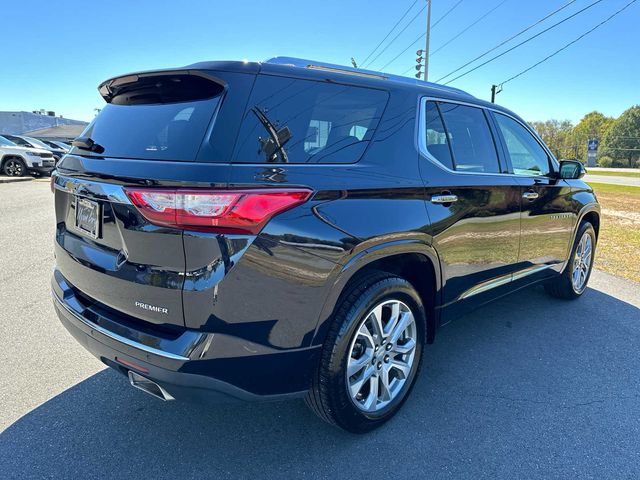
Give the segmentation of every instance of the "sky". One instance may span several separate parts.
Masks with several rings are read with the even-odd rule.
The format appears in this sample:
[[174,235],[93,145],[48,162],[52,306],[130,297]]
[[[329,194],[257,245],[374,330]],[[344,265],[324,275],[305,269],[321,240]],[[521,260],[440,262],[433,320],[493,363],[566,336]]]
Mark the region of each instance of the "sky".
[[[3,4],[3,50],[0,74],[0,110],[52,110],[68,118],[90,120],[104,103],[95,88],[102,81],[116,75],[137,71],[182,66],[205,60],[262,60],[275,56],[290,56],[348,65],[352,56],[361,63],[416,0],[233,1],[195,0],[170,1],[152,0],[95,2],[79,1],[22,0]],[[640,0],[600,28],[545,63],[509,83],[497,97],[497,103],[510,108],[528,120],[567,119],[576,122],[593,109],[614,117],[640,101]],[[431,57],[430,80],[437,80],[571,0],[432,0],[431,52],[437,49],[468,25],[500,3],[500,7]],[[630,0],[603,0],[583,13],[483,67],[450,84],[488,101],[492,84],[498,84],[540,60],[610,16]],[[425,30],[426,10],[419,12],[427,0],[419,0],[370,61],[407,25],[407,27],[369,67],[377,71],[406,48]],[[482,60],[487,59],[596,1],[576,0],[570,6]],[[400,74],[415,66],[415,50],[424,46],[422,39],[385,68],[384,72]],[[457,4],[445,18],[440,17]]]

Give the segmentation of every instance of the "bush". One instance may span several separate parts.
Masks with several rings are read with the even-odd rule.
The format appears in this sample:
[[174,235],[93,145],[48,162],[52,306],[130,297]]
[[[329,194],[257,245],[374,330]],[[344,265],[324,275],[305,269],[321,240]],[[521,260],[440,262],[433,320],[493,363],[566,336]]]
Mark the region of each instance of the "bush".
[[606,155],[599,158],[597,162],[598,166],[608,168],[617,168],[626,167],[629,165],[622,160],[614,159]]

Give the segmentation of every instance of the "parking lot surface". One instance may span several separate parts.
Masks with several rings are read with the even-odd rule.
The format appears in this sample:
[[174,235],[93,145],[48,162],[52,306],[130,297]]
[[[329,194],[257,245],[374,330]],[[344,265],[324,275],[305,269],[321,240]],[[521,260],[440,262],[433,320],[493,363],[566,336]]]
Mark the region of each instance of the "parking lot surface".
[[425,362],[413,394],[397,417],[378,431],[362,436],[348,434],[321,423],[299,400],[282,403],[202,405],[158,401],[129,386],[125,378],[109,370],[76,343],[55,318],[49,295],[54,220],[51,194],[46,181],[0,184],[0,478],[380,478],[640,478],[640,286],[597,271],[584,298],[572,303],[549,298],[540,287],[519,292],[484,307],[441,329],[434,345],[426,350]]

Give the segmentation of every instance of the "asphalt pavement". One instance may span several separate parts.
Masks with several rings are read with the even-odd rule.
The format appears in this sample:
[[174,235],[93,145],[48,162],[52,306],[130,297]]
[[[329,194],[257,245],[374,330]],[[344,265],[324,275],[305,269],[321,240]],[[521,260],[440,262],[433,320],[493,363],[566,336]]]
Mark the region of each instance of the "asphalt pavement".
[[107,369],[73,340],[56,319],[49,295],[54,221],[51,194],[46,181],[0,184],[0,478],[7,478],[254,478],[528,478],[640,478],[640,285],[595,271],[587,293],[579,301],[569,302],[549,298],[540,287],[524,290],[487,305],[441,329],[434,345],[427,348],[424,367],[409,401],[391,422],[371,434],[361,436],[344,433],[321,422],[299,400],[280,403],[200,405],[159,401],[129,386],[125,378]]
[[640,186],[640,178],[623,176],[603,175],[592,174],[588,173],[582,178],[588,183],[592,182],[631,186]]

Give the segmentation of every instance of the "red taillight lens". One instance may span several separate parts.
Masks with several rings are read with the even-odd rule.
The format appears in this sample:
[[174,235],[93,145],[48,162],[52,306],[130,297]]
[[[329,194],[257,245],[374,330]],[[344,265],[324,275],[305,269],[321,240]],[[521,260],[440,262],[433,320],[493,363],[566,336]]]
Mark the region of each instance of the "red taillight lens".
[[257,234],[273,216],[286,210],[305,202],[310,196],[312,191],[305,189],[231,190],[164,189],[128,188],[124,190],[143,216],[156,225],[195,230],[216,231],[235,233],[246,233]]

